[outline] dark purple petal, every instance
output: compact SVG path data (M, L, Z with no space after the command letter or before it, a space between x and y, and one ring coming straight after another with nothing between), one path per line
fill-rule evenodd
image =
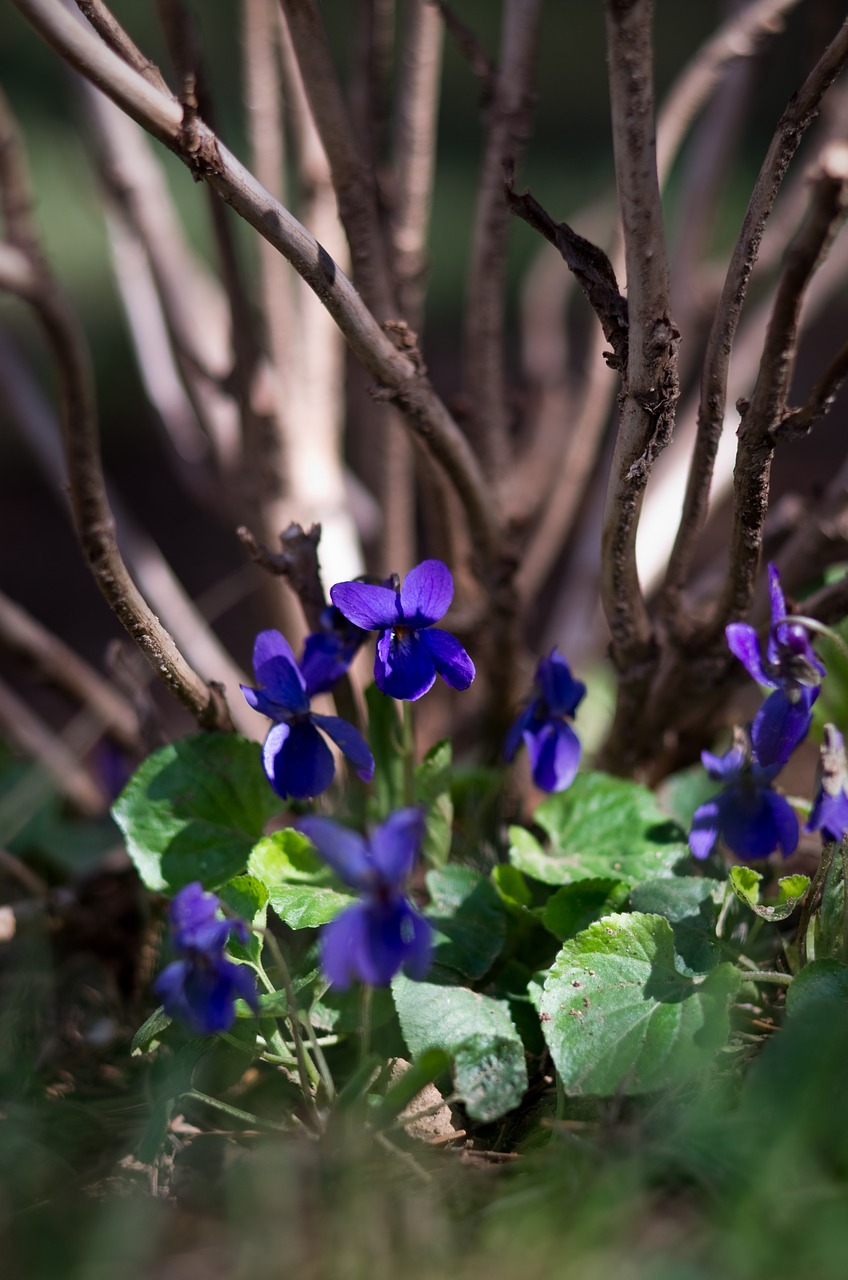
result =
M370 845L373 864L386 885L396 889L401 888L410 872L424 837L425 815L422 809L416 807L396 810L372 833Z
M555 717L573 716L586 691L586 685L574 679L567 662L555 648L548 658L541 659L536 670L536 680L551 715Z
M360 978L373 986L387 986L414 950L416 936L412 910L405 898L398 895L387 901L371 901L367 903L367 924L364 949L360 956Z
M751 729L751 740L757 762L764 766L781 766L786 763L793 751L808 733L812 720L811 706L819 690L802 690L797 701L791 701L781 689L775 689L763 703L754 720Z
M333 740L353 765L358 776L364 781L369 782L374 777L375 762L368 744L356 728L342 718L332 716L313 714L312 721Z
M307 721L290 724L275 724L268 733L263 748L263 763L267 777L275 791L283 798L306 798L320 794L327 789L332 782L335 770L332 755L329 748L313 725Z
M377 643L374 672L376 685L384 694L402 700L414 701L421 697L432 687L436 677L435 664L429 651L414 633L403 628L384 631Z
M767 788L750 790L733 789L716 797L719 813L721 835L728 848L740 859L765 859L779 847L786 857L797 847L799 835L797 818L791 807L783 797Z
M426 627L442 618L449 608L453 598L454 590L452 575L445 564L435 558L422 562L408 573L401 588L400 597L402 616L407 625L417 628Z
M249 706L258 712L279 723L289 719L295 714L290 707L285 707L266 694L265 690L240 685L241 690Z
M539 729L526 729L524 736L530 758L533 780L536 786L548 792L562 791L571 785L577 772L581 753L580 742L571 727L562 720L546 720Z
M820 788L805 828L808 833L819 829L826 840L841 841L848 832L848 796L842 789L835 795L828 794L824 789Z
M694 857L701 859L708 857L715 845L719 832L719 808L715 799L711 799L697 809L693 815L692 826L689 836L689 847Z
M168 1015L183 1022L190 1031L200 1034L211 1034L228 1030L235 1018L234 1001L237 996L244 998L256 1009L257 1005L255 989L248 971L221 956L190 961L182 960L174 962L165 969L153 985Z
M316 816L305 816L298 821L297 827L313 844L322 858L345 883L358 890L366 890L373 886L375 878L366 842L360 834L330 819Z
M419 641L428 650L436 670L449 686L459 691L467 689L475 678L476 672L474 664L467 652L457 639L450 633L435 628L421 631Z
M711 779L728 784L736 780L746 768L747 764L745 752L741 747L733 747L720 757L706 751L701 752L701 760Z
M279 631L266 629L257 636L254 647L253 660L256 679L270 700L295 713L309 710L305 683L298 667L291 647Z
M190 946L198 931L218 922L218 913L221 903L216 895L205 891L200 883L196 881L187 885L176 894L169 905L169 924L178 946Z
M399 620L400 614L399 594L390 588L358 582L339 583L331 588L330 595L333 602L346 618L365 630L379 630L393 626Z
M401 926L401 930L407 937L405 958L402 966L405 974L413 980L420 981L425 977L431 965L433 948L433 932L429 922L410 906L408 916Z
M763 666L759 641L755 629L747 623L734 623L728 625L725 630L727 642L731 652L740 660L748 673L758 684L772 688L778 687L776 680L767 674Z
M307 694L311 698L319 693L329 691L348 670L353 654L347 651L338 637L330 633L318 632L308 636L305 642L300 668L304 678Z
M347 989L355 978L362 976L363 970L368 967L367 957L368 909L366 903L356 903L322 928L320 940L321 965L328 982L341 990Z
M534 724L539 706L539 702L537 698L525 708L514 721L507 733L504 745L504 755L507 762L512 761L522 741L524 733Z
M782 618L786 617L787 612L785 598L780 581L778 570L773 563L768 563L768 570L771 623L770 629L773 633Z

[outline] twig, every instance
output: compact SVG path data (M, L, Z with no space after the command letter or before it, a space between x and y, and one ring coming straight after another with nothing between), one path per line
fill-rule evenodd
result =
M814 185L808 218L788 249L769 324L759 374L750 403L743 410L734 480L734 520L728 574L722 599L714 615L709 632L711 638L723 630L726 622L744 615L752 598L768 498L770 466L775 444L773 432L781 424L795 361L798 320L808 282L823 258L846 213L848 205L848 145L835 144L821 157L821 168Z
M326 606L326 602L321 581L317 550L321 534L321 525L313 524L307 533L298 524L292 523L280 536L283 552L275 553L255 538L253 534L245 525L237 528L237 535L255 563L275 575L285 577L301 604L310 629L316 632L320 627L320 615Z
M499 61L487 107L487 131L472 232L463 335L464 381L471 409L468 427L490 477L504 476L510 464L508 391L504 370L505 283L510 215L503 193L503 172L506 161L514 171L520 161L527 141L535 97L532 80L537 56L542 0L507 0L503 7Z
M430 0L438 10L459 51L467 61L472 72L483 85L484 97L484 105L493 91L496 69L495 65L472 30L455 12L452 6L444 0Z
M676 358L678 334L669 315L669 290L659 187L656 170L652 73L651 0L605 0L614 155L627 270L629 342L618 431L607 495L607 512L602 541L601 596L611 634L611 655L621 675L624 695L630 682L643 680L643 665L652 658L652 630L640 589L635 561L635 537L642 497L655 458L669 440L678 392Z
M847 20L782 114L756 182L727 273L710 332L702 376L696 442L691 461L682 517L670 559L660 607L666 624L674 634L686 629L682 598L693 554L706 518L714 463L724 420L731 351L763 231L791 159L820 106L821 99L848 59L848 24Z
M453 419L413 360L388 339L347 278L316 241L231 154L201 120L194 121L188 133L184 132L182 109L155 90L61 8L58 0L14 0L15 6L64 59L99 86L133 118L178 155L191 171L210 183L261 234L279 249L317 294L338 324L354 354L385 388L455 485L475 534L475 546L484 565L496 556L500 538L491 498L473 454Z
M80 11L109 47L159 91L171 95L171 91L158 67L141 52L107 7L101 0L75 0Z
M20 658L33 662L48 680L66 690L84 706L88 706L98 717L104 730L111 734L119 743L129 749L137 748L139 743L139 726L138 717L128 701L116 692L98 672L82 659L60 639L4 594L0 592L0 644Z
M102 731L101 723L86 710L72 722L75 740L71 742L63 735L56 735L4 682L0 680L0 728L6 739L45 770L59 793L63 795L82 813L88 816L102 815L108 808L109 798L80 760L79 730L84 726L85 731L84 748L89 749Z
M794 440L807 436L815 423L829 412L848 373L848 342L846 342L835 356L817 382L804 406L784 413L772 433L773 439L779 442Z

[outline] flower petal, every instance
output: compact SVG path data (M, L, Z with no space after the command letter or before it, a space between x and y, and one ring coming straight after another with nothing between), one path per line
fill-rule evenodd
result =
M290 707L284 706L267 695L263 689L255 689L249 686L239 685L243 695L249 706L260 714L264 715L278 723L288 720L295 714Z
M305 683L307 694L311 698L317 694L331 689L349 668L352 655L345 650L339 637L331 633L318 632L309 635L306 639L300 667Z
M280 723L271 727L263 747L263 766L273 789L283 798L305 798L321 794L332 782L335 770L332 753L314 726L307 721L289 725Z
M185 886L175 895L170 904L168 914L170 927L176 946L182 948L194 945L194 939L199 931L219 922L218 911L221 903L215 894L206 892L198 880Z
M524 738L530 757L533 780L536 786L548 792L562 791L571 785L577 772L581 753L581 745L574 731L564 721L548 720L543 722L539 729L529 729L525 731Z
M504 756L508 762L512 761L520 745L524 734L531 728L539 710L539 700L535 699L521 712L512 724L507 733L504 744Z
M369 782L374 777L375 764L373 755L366 741L355 727L341 717L313 714L312 721L333 740L353 765L358 776L364 781Z
M366 630L384 629L392 626L400 619L400 606L399 593L386 587L352 581L334 585L330 591L332 601L345 617L358 626Z
M271 629L259 633L254 644L253 661L257 683L262 687L269 699L296 714L309 710L305 682L298 667L291 647L279 631Z
M412 807L397 810L389 815L387 819L374 830L370 841L372 861L385 883L394 888L400 888L410 872L424 837L425 823L425 813L421 808Z
M777 686L775 679L767 674L763 666L759 640L755 629L747 623L733 623L726 626L725 633L730 652L740 660L748 673L758 684L772 688Z
M739 858L748 859L766 858L779 847L787 857L796 847L799 835L797 819L791 807L785 799L769 789L764 788L747 793L734 789L715 798L719 809L721 835L730 850Z
M406 576L401 588L400 599L403 622L414 627L425 627L441 619L447 611L453 599L454 589L453 579L450 571L444 563L436 559L428 559L414 567Z
M460 691L469 687L476 675L474 663L460 642L450 633L435 628L421 631L419 640L429 653L436 670L449 686Z
M360 834L330 819L311 815L301 818L297 823L297 827L313 844L322 858L345 883L358 890L366 890L374 884L374 874L366 842Z
M376 684L383 693L396 699L414 701L421 697L432 687L436 677L435 665L429 651L415 634L402 628L384 631L377 642L374 672Z
M812 700L810 693L817 694L818 690L813 691L801 690L798 701L791 701L781 689L775 689L763 703L754 720L751 729L751 740L757 762L765 767L784 765L796 747L807 736L812 720Z
M356 903L345 910L332 921L322 928L320 938L321 966L328 981L340 990L347 989L355 977L361 977L364 969L368 968L367 951L368 909L365 903Z
M704 859L710 854L717 840L719 831L719 809L715 799L710 799L697 809L693 815L692 826L689 836L689 846L694 858Z
M586 684L574 679L567 662L555 648L548 657L541 659L537 667L536 679L552 717L573 716L586 691Z
M367 916L367 925L365 933L365 948L361 958L363 963L359 973L363 980L374 986L386 986L410 956L414 959L416 935L412 909L404 897L398 895L385 902L370 901L366 904Z
M825 840L841 841L848 832L848 796L842 789L835 795L828 795L822 787L818 793L805 829L808 833L820 829Z
M429 922L410 906L408 916L402 926L402 932L407 932L406 955L402 968L405 974L415 981L422 981L431 966L433 947L433 932Z

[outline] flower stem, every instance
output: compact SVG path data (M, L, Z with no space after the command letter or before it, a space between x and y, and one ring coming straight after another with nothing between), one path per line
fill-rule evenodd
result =
M403 725L401 749L403 761L404 800L405 806L414 806L416 802L415 771L415 748L414 715L412 703L404 700L402 721Z
M843 934L842 939L841 954L843 961L848 961L848 847L843 839L840 848L842 871L842 894L843 898L842 907Z
M360 1052L360 1062L364 1065L370 1052L372 1002L373 994L373 988L370 984L366 983L362 985L361 1000Z
M270 1121L224 1102L211 1096L192 1088L184 1096L193 1099L232 1117L256 1127L266 1128L286 1132L289 1126ZM292 1117L297 1123L297 1116Z
M302 1092L312 1125L317 1133L323 1132L323 1124L315 1102L313 1088L320 1083L320 1076L306 1050L301 1032L298 1010L287 964L277 941L270 930L265 930L265 942L279 970L286 996L289 1013L289 1019L297 1064L298 1075Z
M737 970L746 981L752 981L756 983L766 983L778 985L789 986L793 980L793 975L774 971L747 970L741 968Z

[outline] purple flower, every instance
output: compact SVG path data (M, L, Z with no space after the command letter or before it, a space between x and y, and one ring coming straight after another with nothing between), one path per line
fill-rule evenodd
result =
M724 783L724 790L699 807L694 814L689 839L691 854L700 859L708 857L719 836L735 856L741 859L756 859L768 857L778 847L785 857L790 855L797 846L799 835L797 818L789 802L771 788L770 784L781 766L774 764L765 767L757 760L746 732L737 730L732 748L721 758L704 751L701 758L711 778Z
M257 635L253 658L258 689L241 686L243 694L251 707L274 721L263 746L263 765L270 784L282 798L305 798L321 794L332 782L335 770L332 754L318 729L329 736L351 762L360 778L370 782L374 772L374 759L366 742L354 727L341 718L313 713L310 709L310 688L295 660L291 648L279 631L267 630Z
M368 637L368 632L354 625L334 605L328 605L322 612L319 620L320 630L309 635L306 639L300 667L310 697L322 692L329 691L347 671L358 650Z
M329 982L343 990L356 978L372 986L387 986L401 967L408 976L420 981L429 969L432 947L432 928L411 904L403 891L424 835L424 814L418 807L397 810L372 832L370 841L327 818L303 817L297 825L340 878L360 894L360 899L323 928L321 938L321 963Z
M776 566L768 564L771 611L771 623L764 657L755 629L747 623L733 623L726 627L727 641L732 653L742 662L749 674L760 684L773 690L756 716L751 731L752 740L757 757L762 765L784 764L800 741L807 735L812 717L811 708L817 697L825 669L812 648L806 630L802 625L786 621L787 609Z
M840 841L848 834L848 767L842 734L831 723L824 726L824 743L821 749L821 774L819 787L805 831L810 832L820 829L825 840Z
M333 586L330 593L333 602L350 621L360 628L379 631L374 670L376 686L384 693L397 699L415 701L432 687L437 673L453 688L464 691L475 677L475 667L468 654L452 634L432 627L447 612L453 597L452 574L440 560L425 560L409 572L402 586L390 587L357 582L345 582Z
M229 960L223 953L230 936L233 932L245 944L249 931L244 921L229 921L218 917L220 902L214 894L206 893L197 881L181 889L170 904L169 919L173 946L182 957L165 967L153 986L168 1016L180 1020L194 1033L208 1035L228 1030L235 1019L234 999L242 997L255 1011L258 1007L254 981L248 969Z
M569 722L586 692L586 685L572 677L568 664L554 647L549 657L540 659L536 670L531 700L512 725L507 735L504 750L507 760L512 760L523 738L530 757L533 780L537 787L548 792L562 791L572 784L577 771L581 753L581 745Z

